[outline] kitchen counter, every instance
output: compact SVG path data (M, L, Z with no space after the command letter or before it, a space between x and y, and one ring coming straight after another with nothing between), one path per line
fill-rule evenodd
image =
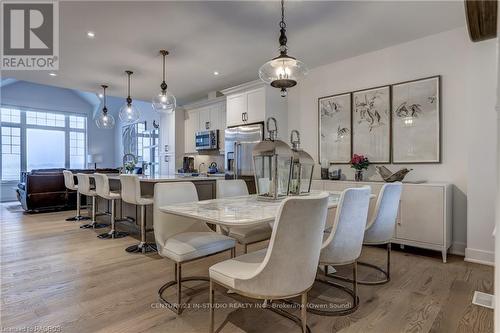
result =
M168 175L150 176L138 175L141 182L148 182L152 183L165 182L169 182L192 181L214 181L225 176L222 175L205 175L195 176L173 175ZM119 175L114 174L107 177L111 180L119 180Z

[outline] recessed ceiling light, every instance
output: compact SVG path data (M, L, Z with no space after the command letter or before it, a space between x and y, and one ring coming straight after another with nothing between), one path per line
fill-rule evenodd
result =
M214 71L213 74L214 75L216 76L220 74L219 73L218 71Z
M49 74L49 75L54 77L58 75L57 74L52 72L50 73Z
M88 31L87 33L87 37L90 38L94 38L95 37L95 33L91 31Z

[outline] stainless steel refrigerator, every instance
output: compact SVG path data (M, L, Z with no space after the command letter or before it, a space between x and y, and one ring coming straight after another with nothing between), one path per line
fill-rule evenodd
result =
M253 165L252 152L255 145L264 139L264 122L252 124L230 127L225 130L225 161L226 179L244 179L247 183L248 188L250 193L255 193L255 185Z

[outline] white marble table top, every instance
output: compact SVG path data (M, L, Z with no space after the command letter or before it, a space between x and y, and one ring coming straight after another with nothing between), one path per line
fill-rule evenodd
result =
M258 201L256 195L245 196L201 201L163 206L159 208L162 212L192 218L197 219L215 224L227 226L248 226L263 223L273 222L277 214L281 201ZM329 191L330 194L328 208L336 208L340 197L340 192ZM311 195L318 195L321 191L311 191Z

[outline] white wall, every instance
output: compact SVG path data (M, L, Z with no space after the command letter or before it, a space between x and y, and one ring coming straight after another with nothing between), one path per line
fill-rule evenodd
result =
M495 192L495 148L496 121L493 110L495 99L496 40L492 40L474 44L470 42L465 27L452 30L312 69L304 81L290 91L288 99L289 107L288 129L298 129L302 134L302 147L318 160L318 118L317 101L319 97L436 75L442 75L442 164L404 166L415 169L407 176L408 180L445 181L455 184L453 205L454 223L453 228L454 252L463 253L466 247L480 251L491 259L493 255L493 241L491 237L494 207L492 202ZM370 179L381 180L372 166L367 173ZM353 179L353 171L347 166L341 166L348 179ZM467 251L469 259L474 260L477 252ZM403 166L393 165L388 167L395 170ZM486 155L490 160L484 162Z
M103 157L103 163L99 163L98 167L115 167L115 158L110 152L114 151L115 143L113 131L98 128L93 120L93 114L94 106L90 104L82 98L73 90L44 85L23 81L19 81L1 88L1 102L2 104L39 109L52 110L66 112L73 112L88 115L88 129L87 133L88 147L88 154L101 154Z

